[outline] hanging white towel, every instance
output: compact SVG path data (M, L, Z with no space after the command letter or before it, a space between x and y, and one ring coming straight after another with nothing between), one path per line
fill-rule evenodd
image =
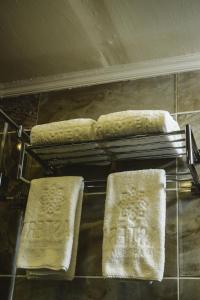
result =
M117 112L99 116L96 125L96 133L97 137L101 139L106 138L119 136L144 134L148 133L169 132L173 131L180 130L178 124L167 111L157 110L129 110L125 111Z
M104 222L103 253L102 265L103 276L108 277L131 278L147 280L157 280L161 281L163 277L165 256L165 228L166 206L166 195L165 191L166 181L165 171L157 169L151 169L147 170L130 171L111 174L108 176Z
M79 142L93 140L95 139L95 130L94 126L96 121L92 119L87 119L82 118L78 119L75 119L57 122L47 123L48 124L37 125L32 128L30 137L32 145L51 144L60 144L70 142Z
M65 176L63 177L54 177L32 180L28 200L21 237L17 263L17 268L22 268L27 270L29 276L42 276L46 275L58 277L61 276L66 279L73 279L75 271L79 229L83 194L83 177Z

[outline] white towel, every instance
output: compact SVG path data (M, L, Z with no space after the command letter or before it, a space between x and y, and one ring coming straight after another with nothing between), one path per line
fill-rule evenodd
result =
M63 177L55 177L32 180L29 195L21 237L17 263L17 267L28 270L28 276L42 276L47 275L52 276L62 276L66 279L73 279L75 271L79 229L83 194L83 177L65 176Z
M178 124L171 116L168 111L154 110L127 110L129 111L124 111L112 113L100 116L97 121L96 126L96 136L100 139L119 136L144 134L149 133L168 132L180 130Z
M103 257L102 264L103 276L108 277L131 278L147 280L157 280L161 281L163 277L165 256L165 228L166 206L166 195L165 191L166 181L165 170L150 169L148 170L130 171L118 173L110 174L108 178L107 187L104 222L103 251Z
M128 110L130 111L125 111L113 113L101 116L98 120L96 126L96 137L102 139L116 137L123 137L127 135L136 135L158 133L167 133L181 130L178 124L167 111L151 110ZM105 141L102 145L109 150L109 152L114 154L117 159L122 159L144 157L148 155L149 157L159 155L159 154L169 156L181 156L185 151L183 143L179 141L183 138L180 133L179 135L168 135L151 137L150 139L146 138L129 139L123 138L124 139Z
M48 124L37 125L32 128L30 137L32 145L51 144L60 144L70 142L79 142L91 140L95 140L95 130L94 126L96 121L92 119L87 119L81 118L83 119L76 119L57 122L47 123Z

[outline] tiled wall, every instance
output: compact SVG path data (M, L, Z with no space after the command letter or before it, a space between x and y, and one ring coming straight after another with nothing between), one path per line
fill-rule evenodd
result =
M100 196L84 198L77 263L76 278L72 282L54 281L27 280L23 272L18 272L14 277L15 250L19 227L22 221L21 209L13 205L15 200L1 198L0 205L0 299L5 300L13 293L13 300L64 300L69 299L86 300L133 300L173 300L200 300L200 197L179 189L167 192L166 256L164 280L160 283L154 283L128 280L102 279L101 274L101 259L102 231L104 208L104 199ZM26 129L30 129L35 124L81 117L88 117L97 118L100 114L129 109L162 109L170 111L182 126L187 123L191 123L199 147L200 147L200 71L182 74L108 84L71 90L47 93L42 95L26 96L10 99L1 100L0 105L6 111L18 122L22 122ZM7 174L10 179L6 196L13 197L24 187L15 180L17 158L15 133L9 133L5 162ZM176 165L175 161L168 161L168 169L174 169ZM91 170L102 175L106 175L110 170ZM86 176L92 172L86 170Z

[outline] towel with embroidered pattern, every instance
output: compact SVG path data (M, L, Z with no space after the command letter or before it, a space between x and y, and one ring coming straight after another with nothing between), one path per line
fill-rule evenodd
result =
M165 256L165 229L166 207L166 194L165 190L166 182L165 170L155 169L131 171L110 174L108 178L105 209L104 224L103 247L102 269L104 277L108 277L131 278L147 280L156 280L161 281L163 277Z
M26 269L29 277L33 276L53 276L57 277L61 276L65 279L73 279L75 271L77 250L79 229L81 213L83 193L83 177L73 176L64 176L62 177L57 177L43 178L32 180L31 183L21 237L17 262L17 267Z

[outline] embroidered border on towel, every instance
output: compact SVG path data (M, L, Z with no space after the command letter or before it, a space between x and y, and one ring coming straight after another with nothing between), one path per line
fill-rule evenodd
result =
M121 260L122 264L130 264L130 259L141 258L145 256L147 252L151 255L153 254L153 250L149 243L146 233L147 233L146 212L148 208L149 204L145 195L145 191L139 188L132 187L129 191L125 191L120 194L119 198L119 202L115 205L115 211L111 213L115 218L116 224L109 229L105 227L105 234L108 235L110 241L107 245L107 249L104 249L106 254L106 260L111 263L116 262L116 257L119 264Z

